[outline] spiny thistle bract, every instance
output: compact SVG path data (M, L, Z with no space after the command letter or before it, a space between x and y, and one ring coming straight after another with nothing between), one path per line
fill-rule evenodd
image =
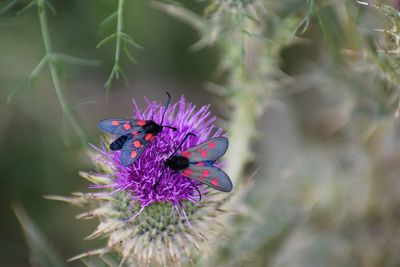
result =
M158 263L163 266L180 266L182 262L193 261L196 256L196 251L202 250L202 256L205 250L201 247L206 244L210 247L209 242L222 231L222 215L226 212L221 208L231 194L224 195L209 188L193 180L204 197L200 203L197 189L189 182L187 178L166 168L156 193L153 186L164 169L163 161L170 156L187 133L191 132L197 135L190 138L181 146L183 150L203 142L207 139L222 135L222 129L214 127L215 117L211 116L208 105L198 108L190 103L186 103L183 96L180 100L167 109L164 125L176 127L177 131L164 129L133 164L127 167L123 166L120 161L120 152L109 151L108 146L112 140L110 136L106 136L103 140L101 148L93 146L90 156L97 168L98 173L81 172L80 175L94 184L92 187L101 191L93 193L76 193L71 197L63 197L51 196L49 198L68 202L75 205L90 208L88 212L78 215L78 218L98 218L100 223L94 233L86 238L90 239L99 237L108 238L107 245L103 248L84 253L71 259L75 260L86 256L99 255L114 251L119 252L123 262L130 266L147 266ZM160 122L164 106L155 102L148 102L147 108L143 111L133 102L135 107L134 118L139 119L152 119L156 122Z
M392 6L378 3L373 4L362 1L357 1L359 4L373 7L375 8L390 20L391 24L391 28L389 29L378 29L375 31L380 31L385 33L391 36L395 46L395 50L399 49L400 43L400 13L394 8ZM394 51L389 51L391 52L398 53L398 51L392 50Z

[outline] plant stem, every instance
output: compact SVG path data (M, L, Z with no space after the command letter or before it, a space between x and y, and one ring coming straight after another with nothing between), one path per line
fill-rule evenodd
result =
M233 109L229 126L230 140L230 146L226 156L228 163L227 171L234 183L242 180L242 176L245 166L251 158L250 148L250 144L255 134L254 128L257 118L258 120L259 107L255 95L247 94L249 92L243 91L229 101L232 103Z
M117 29L115 35L116 41L115 58L113 67L110 75L105 85L106 89L106 96L108 99L109 92L111 88L112 81L114 78L119 79L119 77L120 71L123 76L123 73L120 67L120 58L122 41L123 29L123 7L125 0L119 0L118 2L117 19Z
M46 56L44 57L48 58L47 62L49 67L51 77L57 97L65 116L73 128L76 133L79 137L83 146L86 147L87 145L87 140L86 135L83 129L69 108L62 91L61 79L60 79L56 64L55 63L51 56L53 52L50 38L48 26L46 13L44 0L36 0L42 35Z
M118 4L117 23L117 30L116 43L115 60L115 64L119 64L120 53L121 39L121 34L123 30L123 8L124 0L119 0Z

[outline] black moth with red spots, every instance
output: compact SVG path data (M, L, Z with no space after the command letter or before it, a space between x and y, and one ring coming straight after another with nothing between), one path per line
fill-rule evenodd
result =
M167 91L168 98L162 117L160 124L158 124L152 120L122 119L120 118L106 119L99 121L99 128L104 131L120 136L110 144L110 150L121 150L121 154L120 158L122 165L127 166L131 164L142 154L145 149L163 129L165 127L176 130L176 128L169 126L164 126L162 125L166 111L169 105L171 98L170 94Z
M228 175L220 169L214 166L214 164L226 151L228 147L228 139L225 137L219 137L213 138L201 144L179 153L179 155L175 155L184 141L192 134L188 133L184 139L172 155L164 161L165 166L189 178L189 180L192 184L198 190L201 200L201 193L194 184L190 181L190 178L207 185L219 191L226 192L232 191L233 185ZM158 179L154 186L155 191L162 177L162 174Z

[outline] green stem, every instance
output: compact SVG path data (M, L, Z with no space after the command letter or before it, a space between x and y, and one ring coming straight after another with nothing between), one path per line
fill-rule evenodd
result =
M65 116L79 137L81 141L83 146L86 147L87 143L86 135L83 129L69 108L62 91L62 87L60 78L57 70L57 66L51 58L52 52L53 54L51 43L46 15L45 6L44 0L36 0L38 8L38 12L40 23L43 41L47 60L50 71L51 78L54 86L55 91L63 112Z
M112 69L111 73L106 83L105 82L106 92L106 98L108 98L112 83L112 82L114 78L119 79L119 77L120 71L122 75L122 72L120 66L120 58L122 41L123 27L123 7L125 0L119 0L118 2L117 19L117 29L115 35L116 41L115 58L114 65Z
M115 64L119 64L120 53L121 45L121 34L123 30L123 8L124 0L119 0L118 4L117 19L118 17L117 24L117 30L116 43L115 60Z

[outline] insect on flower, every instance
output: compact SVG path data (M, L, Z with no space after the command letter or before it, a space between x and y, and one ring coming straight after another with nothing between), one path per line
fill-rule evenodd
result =
M228 139L225 137L215 137L203 143L188 149L188 150L180 152L179 155L175 155L189 136L193 136L195 135L189 132L168 159L167 158L164 162L165 167L161 175L156 182L154 186L155 191L162 177L164 171L167 167L176 172L180 173L184 176L190 178L189 181L197 190L200 196L201 201L201 194L197 187L192 182L190 179L194 179L219 191L226 192L232 191L232 183L228 175L220 169L214 166L214 164L226 151L228 147Z
M162 117L160 124L158 124L152 120L126 119L116 118L104 119L99 122L99 128L106 132L118 135L120 136L110 144L110 149L114 151L121 150L121 154L120 158L122 165L127 166L131 164L142 154L145 149L163 129L164 127L169 128L175 131L177 130L175 127L162 125L164 120L165 114L171 100L170 93L166 92L168 98Z

